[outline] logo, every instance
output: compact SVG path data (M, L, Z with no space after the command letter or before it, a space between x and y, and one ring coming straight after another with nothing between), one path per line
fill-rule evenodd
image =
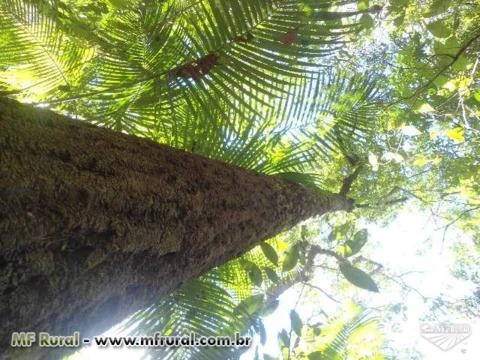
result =
M462 342L470 336L472 332L471 325L463 323L454 323L432 322L422 323L420 327L420 331L423 338L424 338L437 347L444 351L450 350Z

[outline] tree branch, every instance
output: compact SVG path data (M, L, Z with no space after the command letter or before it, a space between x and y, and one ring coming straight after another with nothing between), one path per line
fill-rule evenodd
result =
M339 194L340 195L345 197L350 190L353 183L358 177L360 173L360 172L363 168L362 164L361 164L356 167L356 168L352 174L346 177L343 181Z
M405 202L405 201L409 200L409 197L403 197L395 199L394 199L383 203L383 205L387 205L387 206ZM358 208L371 208L379 205L365 204L355 204L355 207Z
M310 254L309 255L313 257L319 254L327 255L336 258L338 262L343 262L346 260L345 259L334 251L332 250L324 249L320 247L317 245L312 245L310 250Z
M322 293L328 298L334 302L338 303L340 304L341 302L340 301L336 299L325 291L319 287L309 283L304 283L311 288L321 292Z
M480 33L479 33L464 44L457 53L457 54L453 56L451 61L443 67L435 74L433 78L432 78L424 84L416 89L410 96L404 97L392 103L388 106L394 105L404 100L409 100L419 95L420 92L427 88L439 77L450 67L457 61L458 61L461 55L471 46L473 42L480 38Z

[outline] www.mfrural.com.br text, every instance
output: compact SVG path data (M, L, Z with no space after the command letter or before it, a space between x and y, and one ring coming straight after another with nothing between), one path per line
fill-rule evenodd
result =
M251 337L242 336L237 332L233 337L227 336L200 336L193 332L187 335L177 336L166 336L159 333L155 333L151 336L105 336L81 337L79 332L75 332L71 335L65 336L52 335L47 332L13 332L11 339L11 347L26 348L34 346L43 347L80 347L86 345L93 345L101 348L110 347L213 347L249 347L252 341Z

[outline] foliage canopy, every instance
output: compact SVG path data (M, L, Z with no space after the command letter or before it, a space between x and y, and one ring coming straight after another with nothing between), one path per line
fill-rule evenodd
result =
M444 221L444 238L450 228L457 226L473 238L473 251L461 246L455 251L460 261L478 264L471 254L480 249L480 161L480 84L478 80L480 39L479 1L427 0L356 1L298 0L0 0L0 96L9 96L48 107L86 121L142 137L270 175L277 175L313 188L343 191L342 184L354 174L347 190L357 205L352 214L322 219L322 226L306 225L274 239L189 284L155 306L134 315L126 326L135 325L134 333L182 334L191 331L207 335L241 333L258 336L263 345L267 336L262 318L276 309L279 295L297 284L310 284L315 277L316 256L324 255L336 261L333 270L358 287L378 292L378 283L374 279L381 267L361 255L369 233L359 226L359 219L388 222L400 207L412 203ZM290 314L292 330L278 332L284 359L362 358L361 352L347 351L356 331L379 331L371 314L355 307L352 316L326 326L304 322L294 309ZM189 358L221 359L241 357L237 349L180 349L150 352L154 358L180 359ZM473 266L456 268L457 275L480 283ZM381 358L381 344L373 344L367 358ZM478 311L478 293L470 299L469 310ZM259 346L255 357L268 359ZM318 338L325 329L325 339Z

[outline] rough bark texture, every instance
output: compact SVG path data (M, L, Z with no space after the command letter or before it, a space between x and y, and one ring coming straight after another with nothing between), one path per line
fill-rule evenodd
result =
M348 209L351 204L342 197L327 193L316 193L299 185L248 171L178 150L147 140L73 121L50 111L35 108L0 98L0 353L5 358L19 358L20 354L11 355L9 344L12 331L46 331L58 335L68 335L80 330L82 337L100 333L135 311L151 304L186 281L246 251L256 244L312 216L335 210ZM53 359L59 355L37 350L23 357Z

